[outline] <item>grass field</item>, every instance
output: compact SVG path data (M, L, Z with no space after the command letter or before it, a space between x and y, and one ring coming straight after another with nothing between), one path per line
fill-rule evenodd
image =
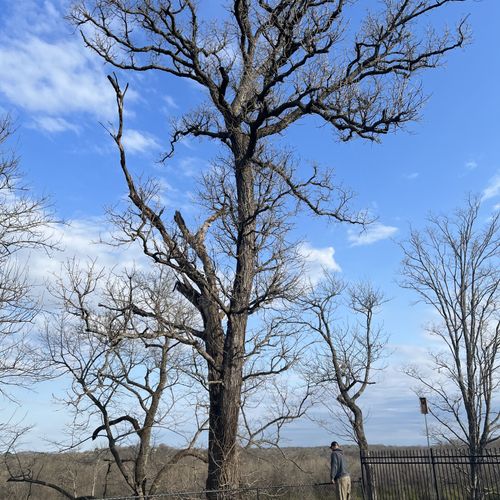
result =
M76 496L91 495L98 497L126 495L131 493L110 459L110 455L104 449L90 452L56 454L48 453L24 453L18 458L26 471L31 471L31 477L57 484ZM330 452L328 447L315 448L254 449L241 451L242 473L241 487L259 487L264 489L269 486L311 484L329 482ZM204 489L206 474L206 464L189 456L179 464L171 466L158 492L200 491ZM9 475L4 464L0 472L0 499L26 500L29 488L27 484L6 482ZM151 474L169 460L176 450L160 445L154 452L150 461ZM33 484L30 499L52 500L63 498L60 494L46 487ZM354 482L360 475L359 458L357 448L353 447L346 447L345 452ZM295 493L302 499L311 498L322 498L332 487L299 488ZM17 461L10 457L9 462L15 471ZM294 498L288 494L287 498Z

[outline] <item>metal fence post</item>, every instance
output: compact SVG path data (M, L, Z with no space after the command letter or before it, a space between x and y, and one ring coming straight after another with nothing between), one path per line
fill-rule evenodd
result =
M440 500L439 486L438 483L436 471L436 466L434 454L432 448L429 448L432 468L433 480L436 496L436 500Z

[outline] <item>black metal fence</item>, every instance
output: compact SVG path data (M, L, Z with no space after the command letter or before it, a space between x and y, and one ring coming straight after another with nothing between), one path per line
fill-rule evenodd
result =
M500 500L500 449L490 449L480 456L471 456L466 449L416 449L410 450L390 449L371 452L361 456L362 480L353 478L351 500ZM333 485L329 483L270 486L251 486L226 493L233 493L238 500L262 500L266 499L301 500L326 500L336 498ZM207 491L186 491L163 493L146 497L147 500L201 500L207 498ZM116 497L112 500L134 500L139 497Z
M417 449L413 450L384 450L372 452L361 456L363 482L367 500L500 500L500 449L489 449L482 455L471 456L466 449Z

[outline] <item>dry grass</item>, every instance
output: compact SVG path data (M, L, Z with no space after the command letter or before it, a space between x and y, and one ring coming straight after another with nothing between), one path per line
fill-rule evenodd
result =
M130 493L114 466L110 466L109 456L104 449L91 452L57 454L41 453L25 453L20 457L24 467L30 467L36 477L59 485L75 495L93 495L97 497L126 495ZM262 487L286 484L310 484L327 482L329 478L330 452L326 446L321 448L286 448L282 450L270 449L253 449L241 452L242 472L242 487ZM206 474L206 465L195 458L186 458L180 463L171 467L160 488L160 492L187 491L198 491L204 489ZM4 465L0 471L0 499L25 500L30 487L26 484L6 483L8 475ZM62 498L60 494L45 487L34 485L31 489L31 499L54 500ZM357 448L346 446L345 451L353 479L359 478L360 472ZM161 445L155 451L150 463L152 472L167 460L174 450Z

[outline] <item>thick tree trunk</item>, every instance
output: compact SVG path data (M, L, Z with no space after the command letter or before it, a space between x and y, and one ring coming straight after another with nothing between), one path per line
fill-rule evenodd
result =
M206 486L206 490L218 490L223 482L219 472L223 467L225 462L224 459L225 453L222 445L225 441L224 434L224 424L222 421L222 400L224 396L222 365L224 352L224 335L222 327L218 318L219 310L215 305L207 309L205 316L206 323L205 330L207 337L207 353L211 356L214 361L215 366L208 366L209 400L209 425L208 448L208 472ZM214 495L206 495L210 498L218 498Z
M216 490L206 496L210 498L220 500L224 499L237 498L237 494L233 491L238 488L240 480L239 475L237 437L242 379L243 362L241 336L244 331L236 335L230 321L227 330L222 371L219 382L210 385L210 412L209 417L210 421L207 490Z
M237 490L240 483L237 436L241 397L246 330L248 318L248 308L251 296L255 267L255 206L253 188L254 184L252 164L246 159L236 161L235 166L236 185L238 200L238 238L236 252L237 259L229 315L223 349L221 370L219 374L219 383L212 385L210 391L210 410L209 461L207 483L207 490L217 490L207 494L208 498L220 500L238 498Z
M208 469L207 490L216 490L206 496L210 499L222 500L237 498L235 491L238 487L240 482L239 473L237 435L242 377L242 364L241 359L231 365L230 370L225 370L220 384L212 386L210 393L210 419Z
M209 368L209 396L210 400L209 417L208 471L206 488L214 493L208 493L207 497L211 499L224 500L231 498L237 498L235 491L239 486L240 481L238 459L238 449L237 438L243 371L245 336L247 321L247 312L231 315L229 319L225 337L223 337L222 330L219 325L218 331L210 336L211 342L211 347L208 351L216 362L216 367Z

